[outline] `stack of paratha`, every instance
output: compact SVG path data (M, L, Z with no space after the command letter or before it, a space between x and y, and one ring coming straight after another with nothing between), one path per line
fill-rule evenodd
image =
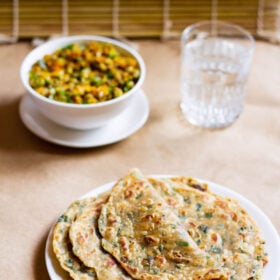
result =
M134 169L116 183L111 192L95 198L89 198L74 202L59 219L54 229L53 236L53 246L54 252L62 268L67 271L73 279L91 279L122 280L129 279L158 280L162 279L171 280L220 280L226 279L233 280L252 280L262 279L263 266L268 262L264 248L265 244L255 223L245 210L233 199L225 198L211 192L206 185L186 177L162 178L147 178L138 170Z

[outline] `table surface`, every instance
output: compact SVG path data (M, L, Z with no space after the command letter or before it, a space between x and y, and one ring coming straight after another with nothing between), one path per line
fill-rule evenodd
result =
M280 229L280 84L280 47L263 42L257 42L253 64L248 83L248 94L246 98L244 111L238 120L230 127L220 130L207 130L191 126L184 119L179 108L180 95L179 90L179 72L180 50L178 41L137 41L136 44L147 65L147 77L143 88L149 100L150 106L150 116L144 127L133 135L119 143L99 148L81 149L66 148L45 142L35 136L25 128L20 119L18 111L20 99L25 93L19 77L19 68L22 60L32 48L28 43L0 46L0 75L1 79L0 98L0 230L1 245L0 256L1 279L49 279L44 262L44 252L46 237L51 226L61 212L75 199L99 185L115 180L123 175L132 167L138 167L146 174L178 174L201 178L215 182L239 192L261 208L271 220L279 233Z

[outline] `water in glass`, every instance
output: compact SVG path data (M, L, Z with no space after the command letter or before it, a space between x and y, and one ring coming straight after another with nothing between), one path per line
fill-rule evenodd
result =
M251 55L248 50L237 42L216 38L210 38L202 40L194 40L184 45L182 51L181 88L182 99L181 104L181 108L186 118L193 124L206 127L223 127L232 123L241 114L243 107L243 100L245 92L245 85L251 61Z

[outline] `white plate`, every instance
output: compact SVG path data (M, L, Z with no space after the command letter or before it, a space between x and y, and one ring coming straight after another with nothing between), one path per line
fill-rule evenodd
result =
M269 258L269 262L264 269L263 280L277 280L280 276L280 239L278 234L276 230L271 222L265 214L255 205L247 199L241 195L227 188L211 182L199 179L200 183L201 182L207 183L212 191L220 195L234 198L238 200L240 204L244 207L253 218L261 230L263 234L264 238L266 242L266 250L268 254ZM51 242L52 236L52 230L51 230L46 243L45 260L48 272L51 280L62 280L69 279L67 275L60 267L56 259L52 250ZM116 182L112 182L107 184L106 184L99 187L82 196L81 198L91 197L95 197L111 189ZM164 177L171 177L171 175L153 175L153 177L163 178Z
M91 130L76 130L57 125L45 117L38 111L29 95L25 95L21 100L19 110L20 116L25 126L33 133L44 140L57 144L70 147L81 148L96 147L114 143L122 140L134 133L143 126L147 119L149 114L149 106L147 98L142 90L134 98L130 107L114 119L108 124L99 128Z

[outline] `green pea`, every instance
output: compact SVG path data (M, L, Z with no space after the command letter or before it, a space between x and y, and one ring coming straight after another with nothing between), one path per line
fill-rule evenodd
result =
M115 88L114 89L114 97L119 97L123 95L123 93L122 89L121 89L117 87Z
M109 53L109 57L113 59L114 58L118 56L119 54L115 51L110 51Z
M90 80L93 84L97 85L101 85L102 83L102 79L98 76L94 76L90 78Z

